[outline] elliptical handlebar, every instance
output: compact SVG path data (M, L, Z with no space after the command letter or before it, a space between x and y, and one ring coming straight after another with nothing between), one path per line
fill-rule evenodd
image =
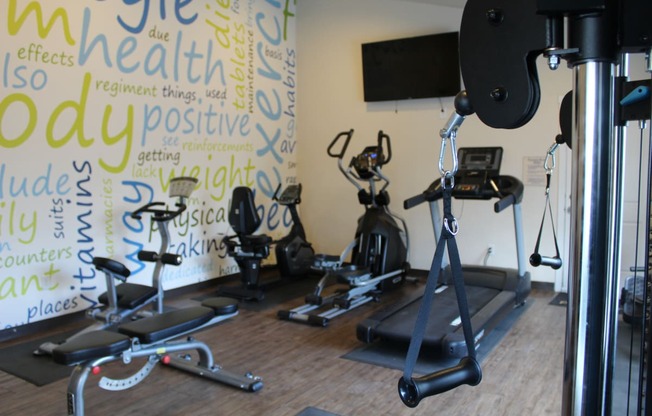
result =
M366 205L368 203L363 201L371 201L375 204L377 195L384 192L390 182L387 176L383 175L381 167L389 162L392 156L390 137L381 130L378 133L376 145L369 146L365 147L361 153L353 157L346 169L343 164L343 159L353 134L354 130L350 129L351 130L339 133L328 146L327 151L328 155L334 158L337 158L339 170L351 184L358 190L360 202ZM338 153L334 150L338 142L344 138L344 143ZM380 190L376 190L374 181L383 181L384 183ZM370 191L366 194L367 192L359 182L369 183ZM386 156L384 149L388 149Z
M378 133L378 147L381 151L384 149L383 144L383 140L386 145L387 152L386 159L378 161L378 166L382 166L386 164L391 160L392 156L391 144L390 137L381 130Z
M344 154L345 154L355 129L351 129L348 131L342 132L337 135L330 144L327 149L327 152L329 156L340 159L343 159ZM336 144L342 137L345 137L344 144L341 149L339 153L333 153L333 149Z

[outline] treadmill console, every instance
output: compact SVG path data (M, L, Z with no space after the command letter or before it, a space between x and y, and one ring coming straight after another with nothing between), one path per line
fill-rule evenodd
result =
M492 184L492 179L499 175L503 151L502 147L478 147L474 148L460 148L458 151L458 171L455 178L455 186L453 192L456 197L473 198L491 198L495 191Z

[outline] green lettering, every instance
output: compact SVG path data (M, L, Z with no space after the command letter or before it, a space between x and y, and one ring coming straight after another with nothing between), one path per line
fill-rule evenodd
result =
M108 172L113 173L118 173L123 171L126 167L129 160L131 148L133 140L133 106L129 105L127 108L127 121L123 130L116 135L112 137L109 135L108 128L109 120L112 113L112 105L107 105L104 113L102 125L102 139L105 144L111 146L119 142L124 138L126 139L126 143L124 149L121 162L116 166L109 166L101 157L99 161L101 167Z
M54 148L58 148L64 146L72 137L76 131L78 141L82 147L88 147L94 142L94 138L86 139L84 135L83 123L85 118L85 113L91 78L90 73L85 73L81 94L79 102L72 100L68 100L63 102L56 107L51 115L46 128L46 138L49 145ZM59 117L65 109L70 109L76 114L75 119L67 133L63 137L59 139L54 138L54 127Z
M37 110L33 101L26 94L15 93L17 94L11 94L4 98L0 103L0 146L7 148L12 148L17 147L24 143L31 135L36 127L37 117ZM23 102L29 113L29 121L22 133L14 139L10 139L4 136L2 127L2 123L6 112L9 107L13 102Z
M38 1L32 1L27 5L20 16L16 19L16 0L10 0L8 8L7 23L8 33L13 36L17 34L30 13L34 13L36 17L36 23L38 34L41 39L45 39L48 35L54 25L55 21L60 18L62 23L64 36L68 45L74 45L75 41L71 35L68 19L65 9L60 7L55 9L46 26L43 23L43 12L41 6Z

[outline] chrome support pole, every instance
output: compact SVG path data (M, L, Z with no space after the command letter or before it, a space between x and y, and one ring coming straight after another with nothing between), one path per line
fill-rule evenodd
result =
M616 170L614 159L616 145L613 133L614 78L615 63L597 60L581 63L573 67L573 173L572 191L570 276L567 315L566 349L564 363L563 404L562 415L596 415L607 414L611 407L610 386L613 363L613 346L615 319L615 283L613 279L613 259L617 243L614 226L616 220L613 210L617 196L612 188Z
M625 194L625 176L627 135L626 126L618 126L614 124L614 129L613 133L614 141L611 154L613 174L611 180L611 188L612 192L611 201L611 221L610 228L613 232L612 248L608 276L612 277L606 281L607 287L607 302L610 306L608 313L610 333L609 337L605 336L603 340L605 354L609 354L606 361L609 365L604 391L606 414L613 414L613 370L615 366L618 335L618 300L620 284L620 276L622 252L623 217ZM619 58L619 63L617 67L617 76L625 78L629 75L629 55L622 53ZM617 111L618 99L614 97L612 115Z

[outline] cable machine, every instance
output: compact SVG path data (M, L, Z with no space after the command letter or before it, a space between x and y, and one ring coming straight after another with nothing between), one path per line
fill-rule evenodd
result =
M478 118L489 127L515 129L527 124L538 110L540 90L535 61L539 55L546 56L550 69L556 69L563 59L573 71L572 109L572 187L569 271L569 297L564 370L562 415L611 415L614 398L612 385L615 351L618 280L622 229L624 152L624 126L628 120L650 119L650 80L630 82L626 76L625 54L647 54L647 72L652 73L651 53L652 49L652 1L643 0L468 0L464 9L460 31L460 62L467 95ZM649 414L652 408L649 352L642 342L638 414ZM650 346L650 302L645 307L643 335ZM648 249L644 273L649 277L650 262ZM650 247L649 222L646 247ZM649 299L647 280L644 298ZM432 389L430 394L436 394L444 389ZM424 397L410 397L417 402ZM648 205L647 219L652 210Z

